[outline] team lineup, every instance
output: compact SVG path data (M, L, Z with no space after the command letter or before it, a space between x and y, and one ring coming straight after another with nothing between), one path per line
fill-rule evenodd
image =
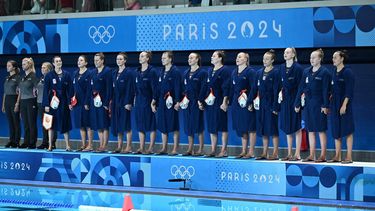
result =
M332 55L333 71L321 65L324 54L322 49L314 50L310 56L310 67L303 69L297 61L297 51L293 48L286 48L284 52L284 64L274 66L275 52L271 49L263 55L263 66L259 71L250 66L250 54L243 52L237 54L235 70L225 65L225 51L215 51L211 57L212 67L207 71L202 68L200 54L193 52L188 57L189 70L181 71L173 63L173 52L165 51L161 56L162 68L155 68L150 65L152 53L144 51L139 54L139 67L135 70L126 66L127 58L126 53L120 52L116 58L117 68L113 70L105 65L105 57L103 53L97 53L94 57L95 68L88 70L87 56L79 55L77 63L78 68L73 75L63 69L61 56L54 56L52 63L44 62L41 67L42 78L36 76L33 58L23 58L22 63L23 74L16 61L10 60L6 63L9 75L4 82L4 92L2 110L6 115L9 125L9 141L5 147L54 150L58 132L64 135L66 151L71 151L69 133L72 128L80 129L82 146L76 151L91 152L106 152L110 132L117 137L117 147L112 153L133 153L140 154L175 155L179 154L180 128L178 112L182 112L184 133L188 136L188 150L182 156L227 157L228 131L228 112L232 112L232 128L241 139L242 151L235 158L265 160L279 160L279 128L287 135L288 155L280 160L287 161L352 163L352 151L354 127L352 104L354 89L354 76L350 67L346 66L347 58L346 51L337 51ZM300 153L302 136L301 129L302 118L308 131L310 155L302 160ZM331 122L332 135L335 141L336 153L334 157L328 160L326 154L328 122ZM37 121L39 115L43 123L43 143L37 147ZM132 124L135 124L139 137L139 148L133 152L132 145ZM263 151L261 155L255 156L256 136L262 137ZM211 149L208 153L204 152L204 130L210 134ZM155 148L156 130L161 131L162 147L157 152ZM98 132L100 146L94 150L93 143L94 130ZM316 135L319 135L321 154L316 156ZM341 146L345 137L347 148L346 157L342 157ZM168 134L173 134L173 149L168 151ZM20 125L21 117L23 122L24 143L20 144L21 132ZM219 131L221 135L221 144L220 151L216 152ZM194 135L198 136L198 150L194 151ZM272 153L267 153L270 139L273 143ZM146 133L150 133L150 144L146 147ZM293 142L295 138L296 148L293 154ZM130 117L134 111L135 123ZM122 143L126 134L126 144Z

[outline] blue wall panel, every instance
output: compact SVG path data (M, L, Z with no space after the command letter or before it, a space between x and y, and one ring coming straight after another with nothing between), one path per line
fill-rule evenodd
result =
M162 50L244 49L283 48L291 46L298 47L328 47L343 46L350 47L375 45L375 6L370 4L365 6L354 6L276 9L243 11L208 12L176 14L126 16L122 17L78 18L47 20L0 22L0 53L7 54L42 53L89 52L96 52L100 51L109 52L119 51Z
M355 165L332 165L301 163L279 162L230 159L207 159L188 157L149 156L96 154L92 153L77 153L28 151L23 150L18 152L3 149L0 154L0 179L18 179L36 181L46 181L103 185L142 187L173 188L181 188L182 184L170 183L168 179L187 179L188 186L194 190L217 191L223 192L289 196L320 199L330 199L352 201L369 201L374 202L375 195L373 183L375 173L373 164Z

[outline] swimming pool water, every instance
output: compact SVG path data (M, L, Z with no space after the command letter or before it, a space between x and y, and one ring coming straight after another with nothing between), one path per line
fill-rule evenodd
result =
M0 209L3 210L68 210L79 210L80 205L94 206L112 208L122 208L124 197L129 193L103 191L79 189L53 188L47 187L24 186L14 185L0 185ZM330 211L337 210L343 211L346 210L360 210L358 209L334 207L306 206L301 205L261 202L245 201L187 197L130 193L134 208L143 210L168 211L212 211L216 210L223 211L275 211L292 210L293 207L298 207L299 210L307 211L324 210Z

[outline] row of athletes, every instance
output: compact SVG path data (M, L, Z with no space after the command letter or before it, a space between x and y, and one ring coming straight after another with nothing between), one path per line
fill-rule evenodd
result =
M206 71L201 68L201 56L197 53L191 53L188 59L189 69L182 74L173 63L173 53L169 51L163 53L161 59L163 67L159 70L150 66L151 52L141 52L139 56L140 67L135 71L126 66L127 57L126 53L119 53L116 58L117 67L114 71L104 65L104 54L98 52L94 57L95 68L90 72L87 68L87 58L82 54L78 59L78 70L72 75L62 69L62 60L60 56L53 57L53 66L46 61L42 66L43 77L39 80L35 74L34 61L30 58L24 58L21 65L26 74L21 77L16 61L8 61L7 68L9 73L4 86L3 112L7 113L10 129L10 140L6 147L17 147L20 139L19 118L19 110L24 122L24 142L19 148L35 148L37 139L37 108L41 116L44 112L53 116L51 128L44 131L42 144L37 148L53 150L56 138L56 130L65 135L66 151L71 151L68 132L72 129L71 114L73 118L73 126L80 129L82 145L79 151L93 151L93 130L98 132L100 144L96 152L105 152L107 148L110 125L112 134L118 137L118 147L112 153L132 153L131 111L135 110L136 126L139 133L140 147L136 152L142 154L153 154L157 128L162 134L162 148L156 154L168 154L168 134L173 132L174 146L169 155L177 155L179 146L179 128L178 111L182 109L184 120L184 131L188 136L188 150L182 155L203 156L204 116L211 141L211 151L206 157L227 157L228 128L227 113L229 104L232 108L233 128L242 141L242 151L236 158L253 158L257 134L263 138L263 153L255 159L278 160L279 133L278 118L280 118L280 129L287 133L288 155L281 160L300 161L301 129L301 112L305 112L306 127L309 132L310 155L302 161L326 162L327 116L329 112L332 119L332 132L336 144L336 154L330 162L341 162L341 139L347 137L347 155L342 163L351 163L354 126L352 106L354 79L351 69L343 64L348 57L345 51L335 51L332 61L335 68L331 71L321 65L324 55L321 48L312 52L310 58L311 66L304 70L297 62L297 54L295 48L287 48L284 52L285 63L278 67L274 67L275 55L273 50L267 51L263 57L264 67L257 71L249 65L249 54L242 52L238 53L236 60L237 67L233 70L224 65L225 55L223 51L215 51L210 59L213 67ZM321 145L321 155L316 159L315 150L315 133L319 134ZM220 152L216 153L218 138L218 131L222 133L222 144ZM145 145L145 133L150 131L150 144L147 151ZM198 150L194 151L194 134L198 134L199 146ZM273 152L269 156L268 149L270 136L273 142ZM293 156L292 149L294 135L296 140L296 149ZM126 147L123 148L123 138L126 133Z

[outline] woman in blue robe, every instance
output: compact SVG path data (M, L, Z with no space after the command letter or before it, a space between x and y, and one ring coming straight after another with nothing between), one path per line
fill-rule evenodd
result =
M275 60L275 53L273 50L269 50L264 54L263 58L263 62L264 68L258 71L256 79L257 87L254 91L254 95L252 96L257 96L259 99L259 109L256 113L257 123L256 121L257 132L257 136L262 137L263 143L263 150L262 155L256 158L258 160L278 160L279 131L278 130L278 115L280 107L277 101L278 99L278 94L280 90L280 80L279 69L278 69L272 65ZM268 156L269 138L272 135L273 147L273 151L272 155ZM254 106L254 108L258 106Z
M136 125L139 135L140 144L140 148L137 152L141 153L145 147L146 132L150 132L150 144L148 150L145 151L144 154L154 154L153 150L155 142L156 136L156 121L154 112L151 108L151 104L153 97L153 93L156 89L157 75L157 71L148 63L151 61L152 53L144 51L139 54L139 62L141 65L137 70L135 81L136 85L136 94L134 110L135 112Z
M91 80L89 88L89 92L87 95L86 105L89 107L90 115L90 123L91 129L98 132L99 140L99 146L96 152L100 153L106 151L108 142L109 134L110 119L109 114L110 103L112 95L112 73L110 68L104 65L104 61L105 57L103 53L97 53L94 57L95 68L91 71Z
M336 153L330 162L341 162L341 152L342 139L346 137L347 147L347 153L346 157L342 162L345 164L352 163L352 152L354 127L353 108L354 82L355 82L354 75L350 67L347 66L343 63L346 62L348 58L346 51L336 51L333 55L333 65L335 66L335 70L332 74L332 91L331 110L330 114L331 120L331 126L333 138L335 139L335 145Z
M90 128L90 121L89 117L90 117L89 107L85 105L85 101L89 92L89 88L91 80L90 76L90 72L87 68L87 57L84 55L79 55L77 63L79 69L74 72L73 81L74 93L72 102L73 107L72 112L73 120L73 124L74 128L78 128L80 130L81 140L81 147L76 151L93 151L92 141L93 143L93 132ZM86 139L88 139L88 143L86 146Z
M284 52L284 58L286 62L280 66L281 86L281 91L279 92L278 101L281 105L280 116L280 129L285 133L287 137L288 155L284 158L281 159L284 161L297 161L301 159L300 154L301 142L302 138L301 125L301 112L295 113L294 104L303 72L301 65L297 61L297 53L295 48L286 48ZM296 149L294 157L292 153L293 143L293 138L294 134L296 141Z
M324 56L323 50L319 49L311 52L310 59L311 67L309 67L304 71L295 101L295 111L299 112L304 100L306 105L304 106L306 129L308 130L310 154L307 158L303 159L303 162L309 162L313 161L318 162L326 162L326 153L327 137L326 133L327 127L327 119L329 104L329 98L328 96L330 88L330 75L327 69L320 65ZM317 160L315 156L316 142L315 133L319 133L319 136L321 148L321 155Z
M188 60L188 63L190 67L183 75L183 98L180 104L182 111L184 122L184 131L188 137L188 147L187 151L182 155L189 156L187 155L198 156L203 156L204 154L203 147L204 149L204 117L203 108L205 89L205 85L207 78L207 72L201 68L201 56L197 53L190 53ZM199 146L198 151L194 151L194 135L198 133Z
M215 51L211 58L211 63L214 67L209 70L206 84L205 103L205 110L207 126L207 130L210 134L211 144L211 151L206 157L219 157L217 158L227 157L228 129L228 118L227 113L229 101L230 88L230 84L231 70L226 66L224 66L224 61L225 55L224 51ZM216 151L218 136L218 132L222 132L222 145L220 153L216 155Z
M120 153L122 150L124 132L126 132L126 145L125 152L130 152L132 149L132 142L131 119L131 114L132 106L134 102L135 92L135 74L130 68L125 66L126 62L128 58L126 54L122 52L117 55L116 60L118 67L113 73L113 94L111 106L111 124L112 134L118 138L118 144L117 149L112 152L115 153Z
M181 74L177 68L177 67L172 64L173 60L173 54L171 51L167 51L162 54L162 65L164 66L158 76L158 81L156 84L156 90L153 94L152 107L153 111L156 111L156 116L157 128L162 134L162 148L160 153L167 153L168 149L168 133L173 132L174 147L173 148L169 155L173 156L178 154L179 140L180 136L179 131L179 116L178 112L180 107L179 103L181 100Z
M241 153L235 158L241 158L246 159L254 157L254 149L256 141L256 117L255 112L250 105L251 101L248 100L250 94L255 87L255 81L256 72L253 68L249 66L249 54L243 52L239 52L237 56L236 61L237 68L233 71L232 76L231 100L232 114L232 127L236 132L239 137L241 137L242 149ZM247 153L247 148L249 140L250 137L250 147Z
M70 113L70 109L72 109L71 100L73 96L73 87L71 75L66 71L62 70L62 60L60 56L55 56L53 59L54 70L46 74L45 78L45 82L43 92L43 99L42 104L45 109L45 112L53 116L52 125L48 132L49 138L49 146L48 151L52 151L52 144L54 133L54 131L58 131L64 135L64 139L66 144L66 151L72 151L70 146L69 135L69 131L72 129ZM50 102L55 95L58 98L59 102L57 107L53 107L53 103Z

